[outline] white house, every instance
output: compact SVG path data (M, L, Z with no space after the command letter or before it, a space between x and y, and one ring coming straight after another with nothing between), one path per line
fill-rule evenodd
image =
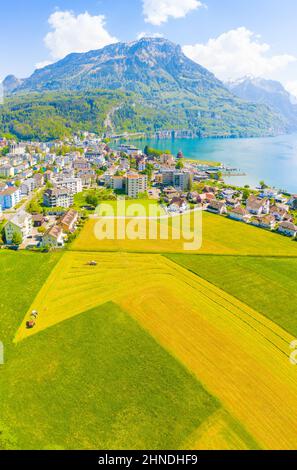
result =
M9 165L4 165L0 167L0 176L8 178L13 177L15 173L14 168L13 166Z
M47 246L51 248L60 248L64 246L64 240L63 231L61 227L57 225L55 225L49 229L44 235L42 240L42 244L43 246Z
M212 200L214 201L210 202L207 208L207 211L217 214L221 214L220 215L227 213L226 203L223 201Z
M279 228L278 231L283 234L287 236L296 237L297 233L297 226L295 225L291 222L282 222L279 224Z
M246 205L246 208L248 212L254 215L258 216L264 214L268 214L269 212L270 207L270 203L269 199L263 198L265 199L258 199L256 196L252 195L248 198Z
M170 203L170 204L167 211L176 213L180 212L183 212L189 209L189 205L186 200L183 199L179 197L174 197Z
M14 234L19 234L22 240L28 236L32 227L32 215L27 213L24 211L20 211L9 221L7 223L4 228L5 234L6 244L12 244Z
M229 215L228 213L230 219L246 222L251 218L251 214L244 208L240 207L236 207L231 210L230 209Z
M22 184L20 188L21 190L21 194L24 195L28 195L35 189L36 185L35 179L34 178L30 178L26 180L22 183Z

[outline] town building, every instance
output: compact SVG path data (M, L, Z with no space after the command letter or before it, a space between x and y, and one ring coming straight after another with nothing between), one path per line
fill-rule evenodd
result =
M233 207L228 214L229 218L239 221L248 222L251 218L252 217L251 215L245 208L241 207Z
M207 211L217 214L221 214L220 215L227 213L227 210L226 205L224 201L212 200L207 207Z
M20 211L11 218L6 224L4 228L5 234L5 239L7 244L12 244L14 235L17 234L19 235L22 241L29 235L32 227L32 216L24 211Z
M134 174L131 174L126 176L125 181L125 190L127 195L131 198L137 198L139 194L144 193L147 191L148 183L148 179L147 175Z
M36 187L35 179L34 178L30 178L26 180L21 184L20 190L21 188L21 194L25 196L29 195Z
M296 237L297 233L297 226L293 224L295 223L285 221L283 223L282 221L279 225L278 231L282 234L292 237Z
M68 189L62 188L50 188L45 191L43 197L43 202L46 207L63 207L67 208L73 205L73 195Z
M4 165L0 167L0 176L2 177L9 178L14 176L15 172L14 167L10 165Z
M62 227L58 226L59 225L55 225L49 229L43 236L42 243L43 246L46 246L50 248L62 248L64 245L64 239Z
M21 198L21 192L19 188L13 187L9 187L0 193L0 206L1 206L3 210L8 209L10 209L14 207L20 202Z
M82 180L79 178L59 178L54 181L54 183L55 187L59 189L66 189L73 195L82 192L83 188L82 184Z
M66 213L61 219L60 224L62 228L65 232L74 232L75 230L78 219L78 212L72 209L66 212Z
M255 215L259 216L263 214L268 214L270 209L270 203L269 199L264 198L260 199L253 195L252 195L247 199L246 206L247 211L253 215Z

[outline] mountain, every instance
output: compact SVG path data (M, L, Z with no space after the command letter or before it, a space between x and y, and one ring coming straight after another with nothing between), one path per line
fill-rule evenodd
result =
M6 94L9 94L15 91L16 89L22 85L23 81L22 79L19 79L13 75L8 75L4 80L2 84L3 86L3 88Z
M287 123L287 127L291 130L297 130L297 106L294 102L290 93L286 91L282 84L276 81L262 79L262 78L245 77L233 82L229 82L227 85L230 91L240 98L255 103L268 105L273 110L281 114Z
M4 80L11 85L5 88L7 99L4 108L0 109L0 127L19 136L35 135L37 126L42 138L56 134L50 123L60 124L60 133L81 129L114 132L131 131L129 130L150 132L167 129L190 129L196 136L207 137L236 137L274 135L288 130L285 119L265 105L252 104L235 97L213 74L184 55L180 46L161 38L143 38L137 42L112 44L102 49L85 53L73 53L56 63L35 71L32 76L17 83L16 79ZM110 101L105 97L110 95Z

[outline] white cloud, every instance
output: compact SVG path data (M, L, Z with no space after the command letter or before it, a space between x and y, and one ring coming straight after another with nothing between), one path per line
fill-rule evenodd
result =
M160 25L167 22L170 17L177 18L183 18L190 12L204 6L202 2L198 0L143 0L143 12L145 17L145 21L148 23L159 26Z
M106 31L105 22L105 15L92 16L87 12L76 15L70 11L57 11L50 15L48 22L52 29L44 38L45 45L49 50L52 61L58 60L64 57L71 52L86 52L93 49L99 49L118 40ZM45 64L48 65L51 61L43 61L36 65L40 67Z
M294 97L297 99L297 81L290 81L285 84L285 86L286 90Z
M185 54L192 59L210 70L221 80L236 79L248 75L270 78L273 73L288 66L291 63L297 61L296 57L287 54L277 55L270 54L271 46L261 41L261 37L244 27L240 27L222 34L216 38L209 39L206 44L185 45L183 49Z
M144 32L140 32L137 36L137 40L139 40L143 38L163 38L164 36L163 34L159 33Z

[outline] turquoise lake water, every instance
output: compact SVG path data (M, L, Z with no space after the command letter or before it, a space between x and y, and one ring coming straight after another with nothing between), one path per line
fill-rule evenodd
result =
M246 176L233 176L227 179L230 184L241 185L248 184L253 187L257 186L261 180L274 187L291 192L297 193L297 134L268 138L246 139L202 139L150 140L133 141L131 143L138 147L143 149L146 144L161 150L170 150L173 154L177 154L180 149L186 157L199 160L217 161L238 169L242 172L246 173Z

